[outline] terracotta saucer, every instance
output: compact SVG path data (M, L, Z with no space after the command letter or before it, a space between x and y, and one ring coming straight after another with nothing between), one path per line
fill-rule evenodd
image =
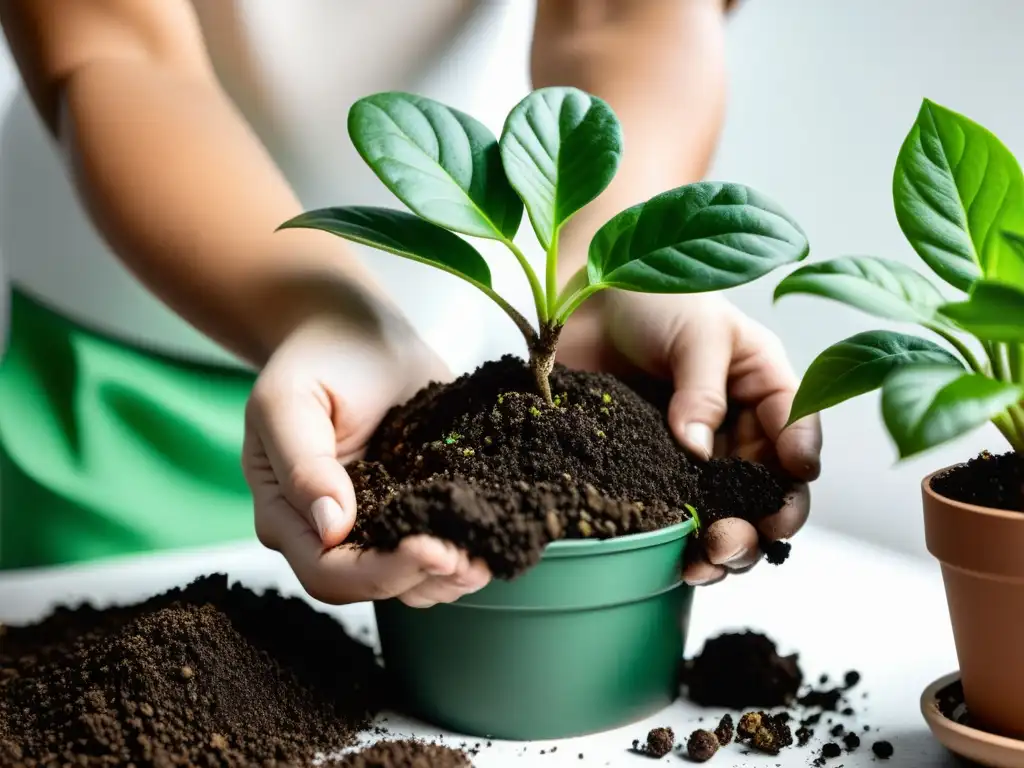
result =
M991 734L954 721L943 715L938 706L938 695L945 687L958 680L960 673L952 673L937 680L927 687L923 693L920 702L921 711L931 731L941 744L955 754L990 768L1024 768L1024 741Z

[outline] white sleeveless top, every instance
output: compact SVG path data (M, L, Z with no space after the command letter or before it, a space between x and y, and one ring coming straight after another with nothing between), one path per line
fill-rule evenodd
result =
M528 49L535 3L514 0L193 0L214 65L222 84L281 167L306 209L330 205L371 204L402 207L358 157L348 137L346 123L349 106L363 95L396 88L433 97L476 116L498 134L507 111L528 91ZM16 96L0 128L0 254L12 283L77 322L155 351L192 360L241 365L233 356L196 331L157 300L113 256L84 213L49 138L23 92ZM427 342L458 372L471 369L483 359L516 348L518 332L495 305L457 278L386 253L357 249L403 307ZM511 256L487 242L480 247L491 262L496 288L524 311L532 307L523 277ZM520 233L530 234L526 217ZM538 248L527 252L539 259Z

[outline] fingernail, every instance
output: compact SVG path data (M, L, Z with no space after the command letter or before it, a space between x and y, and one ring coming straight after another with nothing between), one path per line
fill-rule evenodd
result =
M322 540L326 537L326 533L341 523L342 509L336 500L331 497L322 497L313 502L310 510L313 521Z
M709 459L713 451L714 439L713 433L711 429L708 425L698 422L688 423L684 428L684 435L688 443L696 449L702 452L705 459Z
M725 574L718 576L694 579L685 579L686 585L695 587L712 585L721 581L725 578Z

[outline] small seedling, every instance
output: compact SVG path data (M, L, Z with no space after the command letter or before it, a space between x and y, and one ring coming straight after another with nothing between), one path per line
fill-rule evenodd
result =
M523 333L538 389L547 405L553 405L549 381L560 332L570 315L597 292L610 289L642 292L686 294L722 290L750 282L782 265L802 261L809 251L804 232L776 204L758 192L740 184L704 181L672 189L616 214L596 232L584 263L561 287L558 283L559 239L566 224L609 186L623 156L623 133L616 115L605 101L572 87L549 87L531 92L508 114L500 139L475 118L431 99L402 92L382 92L356 101L348 115L348 133L359 154L384 184L411 212L364 206L325 208L306 212L284 223L280 228L312 228L439 268L467 281L491 298ZM536 318L535 324L493 289L488 262L465 237L489 239L503 244L522 267L531 289ZM515 240L525 210L546 258L541 277Z
M898 262L869 256L848 256L801 267L781 281L775 292L776 300L788 294L806 294L833 299L885 320L917 324L946 342L949 349L923 337L882 330L859 333L826 349L809 365L795 398L789 423L880 388L882 417L902 460L953 439L991 420L1018 454L1024 451L1024 222L1024 176L1016 159L995 135L973 121L926 99L898 154L892 188L896 217L906 239L933 273L960 295L951 302L929 278Z

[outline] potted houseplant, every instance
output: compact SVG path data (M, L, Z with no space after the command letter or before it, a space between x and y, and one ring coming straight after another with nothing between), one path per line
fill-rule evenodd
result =
M715 517L716 500L700 497L699 468L687 459L652 406L610 376L567 371L554 364L559 334L567 320L587 299L604 290L689 293L728 289L805 258L809 248L803 232L773 201L741 184L702 182L666 191L613 217L594 235L585 264L563 285L558 284L559 233L569 220L609 185L624 151L621 127L608 104L578 89L558 87L533 91L509 113L499 140L475 118L428 98L394 91L358 100L349 112L348 133L363 159L409 211L356 206L308 211L281 226L315 229L444 270L487 294L523 333L529 361L503 357L447 385L432 385L385 417L362 462L349 467L359 494L359 531L364 545L387 549L413 533L430 533L451 540L487 562L497 579L475 595L424 610L385 600L375 605L385 661L411 712L463 733L522 739L551 738L604 729L641 717L673 700L692 592L681 581L682 554L690 534ZM528 318L493 289L488 264L467 237L498 241L518 260L532 291L534 317ZM719 499L719 507L767 514L781 507L783 486L750 489L751 500ZM515 241L525 210L546 259L540 276ZM615 477L630 462L644 485ZM742 462L733 461L714 470L728 472Z
M880 389L882 418L901 458L917 455L991 421L1005 437L1011 451L986 453L968 462L932 473L922 481L927 548L941 563L965 699L972 721L997 734L1024 737L1024 494L1021 455L1024 444L1024 178L1015 157L991 132L965 117L926 99L897 156L892 189L897 220L909 244L944 285L944 292L916 270L887 259L853 256L802 266L781 281L774 295L806 294L836 300L883 319L919 325L943 342L892 331L861 332L824 350L807 368L794 402L791 421Z

